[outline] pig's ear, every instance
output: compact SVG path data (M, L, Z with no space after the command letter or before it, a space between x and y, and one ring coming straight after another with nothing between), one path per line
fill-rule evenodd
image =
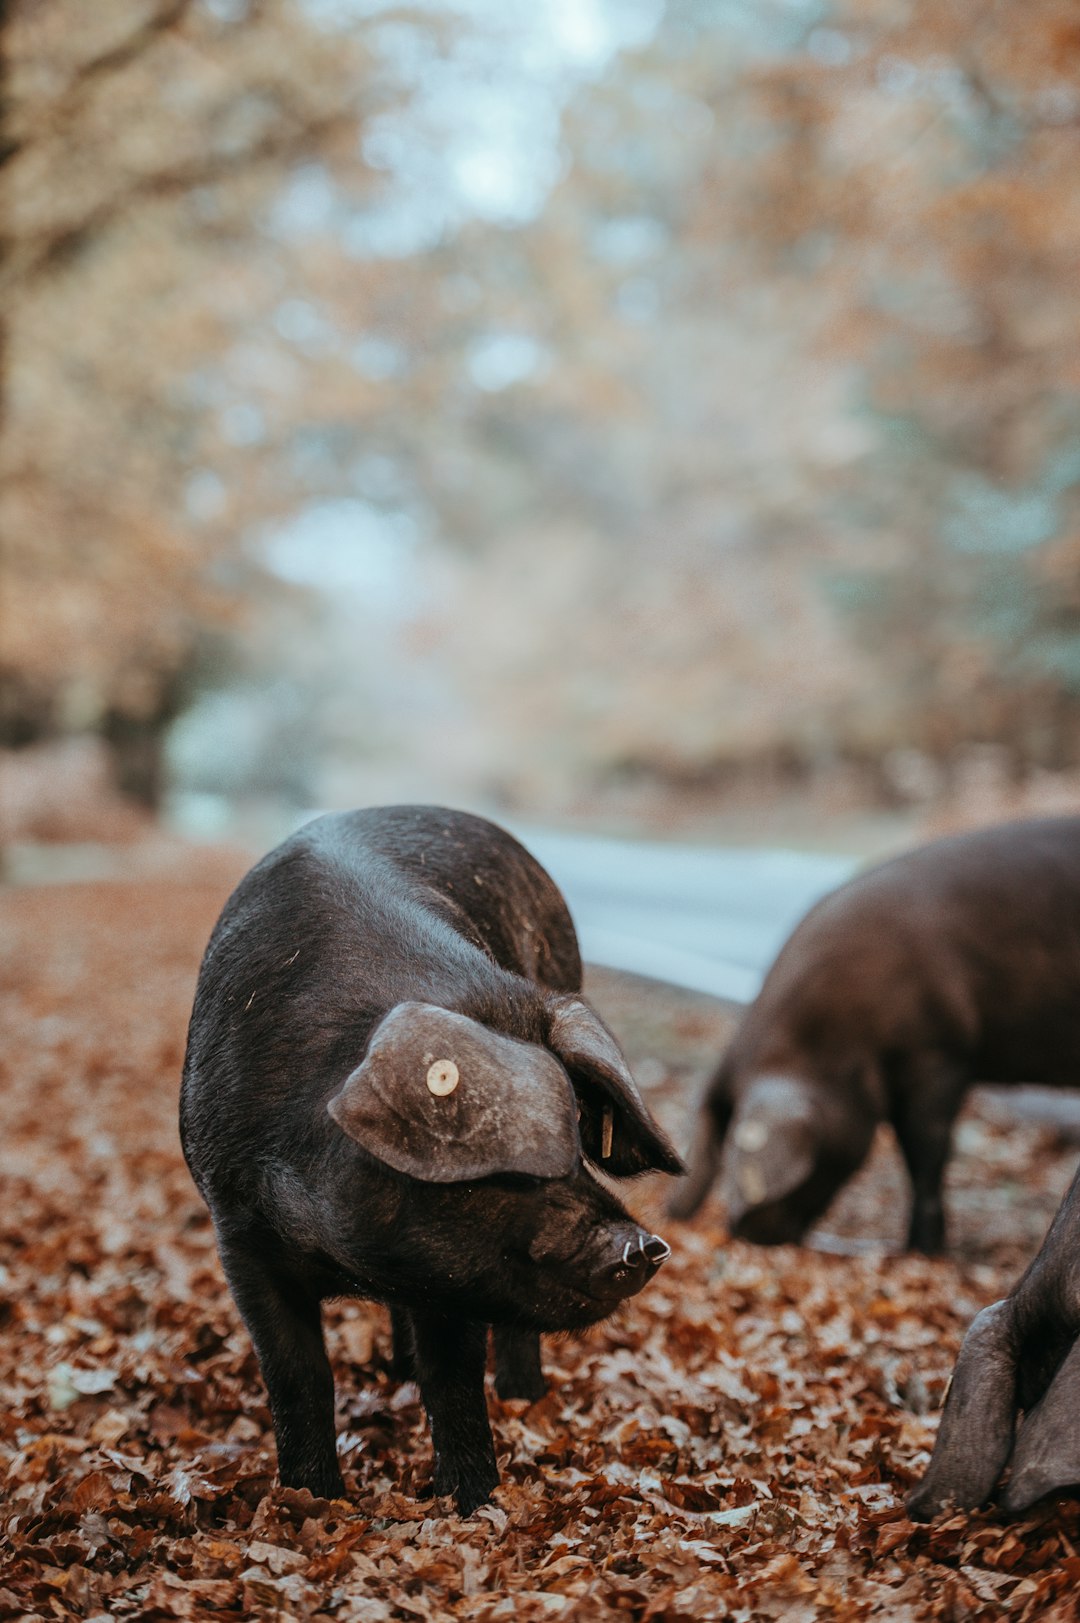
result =
M580 1108L580 1136L585 1155L602 1170L616 1177L633 1176L654 1169L676 1174L685 1171L680 1157L650 1114L613 1036L592 1009L579 998L553 998L549 1046L568 1071Z
M1009 1456L1013 1441L1017 1401L1016 1328L1012 1302L1008 1297L983 1309L974 1319L964 1339L951 1380L931 1462L924 1477L907 1500L908 1515L915 1521L928 1521L945 1508L972 1510L988 1500ZM1070 1426L1074 1425L1075 1405L1067 1412ZM1039 1413L1039 1406L1032 1413L1032 1421Z
M386 1016L371 1038L365 1058L328 1102L327 1111L342 1130L370 1153L399 1172L425 1182L451 1184L506 1172L551 1179L569 1175L580 1156L574 1099L563 1069L545 1048L506 1037L462 1015L421 1003L402 1003Z
M721 1193L727 1212L729 1226L734 1228L747 1214L778 1205L800 1190L816 1172L821 1144L820 1123L815 1115L815 1103L801 1079L781 1074L766 1074L755 1078L742 1093L727 1135L724 1150Z
M1001 1499L1002 1508L1010 1514L1019 1514L1047 1494L1075 1487L1080 1481L1080 1429L1077 1424L1080 1393L1080 1343L1075 1341L1048 1389L1036 1405L1026 1414L1010 1461L1010 1477Z
M801 1120L773 1121L755 1114L748 1114L737 1119L727 1138L723 1164L722 1192L729 1224L734 1225L747 1212L783 1201L803 1186L814 1173L816 1165L816 1146L812 1130Z

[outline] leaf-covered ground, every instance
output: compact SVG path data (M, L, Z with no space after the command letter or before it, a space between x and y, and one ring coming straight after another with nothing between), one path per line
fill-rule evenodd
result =
M950 1185L953 1255L938 1263L888 1254L903 1231L906 1191L887 1142L828 1218L814 1248L765 1251L726 1242L717 1220L677 1230L662 1217L662 1188L639 1186L632 1203L674 1241L674 1255L651 1286L603 1328L546 1346L551 1392L535 1406L490 1400L503 1476L496 1503L465 1522L425 1495L431 1455L416 1391L389 1378L387 1321L378 1307L346 1302L328 1312L349 1501L328 1503L276 1488L269 1416L252 1350L223 1285L208 1220L180 1158L174 1113L186 1018L201 948L234 872L204 857L143 881L25 886L3 898L2 1313L0 1317L0 1618L294 1617L370 1623L389 1618L915 1618L1072 1617L1080 1580L1080 1507L1059 1503L1008 1527L987 1514L915 1528L903 1518L900 1496L924 1463L962 1329L979 1306L1001 1293L1039 1242L1077 1156L1045 1128L1013 1123L990 1098L975 1099L963 1120ZM619 1032L663 1120L683 1141L692 1097L731 1023L717 1004L598 973L589 990Z

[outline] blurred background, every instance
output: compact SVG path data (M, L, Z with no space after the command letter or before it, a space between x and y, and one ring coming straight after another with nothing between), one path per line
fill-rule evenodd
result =
M151 828L264 843L312 809L402 798L442 800L537 824L717 841L766 838L871 849L921 829L1052 806L1080 807L1080 15L1071 0L994 6L963 0L224 0L14 0L7 10L2 494L1 821L8 842L117 840Z

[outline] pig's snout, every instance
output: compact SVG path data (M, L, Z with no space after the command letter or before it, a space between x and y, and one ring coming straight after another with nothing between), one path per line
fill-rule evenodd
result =
M670 1255L671 1248L661 1237L637 1227L619 1227L605 1237L605 1242L589 1261L589 1290L598 1297L619 1299L637 1293Z

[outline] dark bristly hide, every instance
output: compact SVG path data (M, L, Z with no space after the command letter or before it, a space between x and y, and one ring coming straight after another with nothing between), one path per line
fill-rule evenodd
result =
M914 1186L909 1246L933 1254L945 1243L941 1185L954 1121L967 1088L975 1082L1080 1085L1080 816L1008 824L939 840L861 874L814 907L785 944L706 1093L689 1177L670 1206L674 1216L689 1217L701 1205L720 1170L731 1232L763 1244L799 1240L862 1162L881 1120L893 1125Z
M581 964L572 922L557 887L517 841L481 818L430 807L395 807L323 817L307 825L252 869L226 904L202 963L190 1027L181 1098L181 1135L191 1172L211 1211L228 1282L256 1346L271 1402L282 1482L328 1496L344 1491L335 1448L332 1378L323 1343L320 1302L329 1296L360 1295L391 1306L397 1372L416 1375L429 1418L435 1450L434 1488L467 1513L488 1498L498 1480L483 1388L488 1326L493 1326L499 1395L536 1398L543 1390L538 1333L585 1327L641 1288L669 1252L663 1241L645 1232L589 1170L590 1162L619 1177L653 1169L678 1172L682 1164L647 1111L613 1037L580 996Z
M1010 1475L999 1500L1004 1511L1015 1516L1048 1494L1080 1484L1080 1195L1080 1172L1065 1197L1041 1249L1009 1296L980 1311L968 1330L952 1378L931 1463L924 1478L907 1499L911 1518L925 1522L946 1508L974 1509L990 1498L1007 1465Z

